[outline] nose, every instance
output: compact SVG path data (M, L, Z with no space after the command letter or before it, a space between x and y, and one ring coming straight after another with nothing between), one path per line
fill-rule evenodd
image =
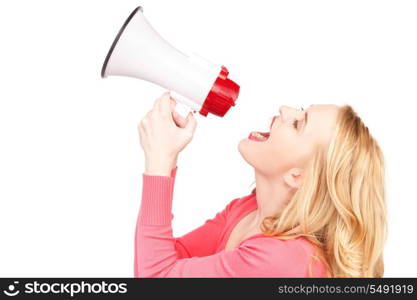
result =
M286 120L295 118L297 119L301 117L302 117L303 113L302 111L285 105L281 106L280 106L279 110L282 120Z
M283 106L280 106L279 111L280 115L283 117L291 108L285 105L281 105Z

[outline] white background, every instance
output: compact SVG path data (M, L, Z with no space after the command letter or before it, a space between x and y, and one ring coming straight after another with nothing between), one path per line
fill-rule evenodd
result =
M384 151L387 164L387 199L389 206L389 237L385 252L386 276L417 276L415 228L416 224L416 135L415 114L417 99L417 3L413 1L173 1L45 1L0 1L0 275L9 277L32 276L78 276L133 277L134 228L140 201L144 161L136 126L164 90L156 85L129 78L100 78L100 70L109 47L124 20L137 5L143 5L145 16L156 30L175 47L185 52L194 52L229 69L231 78L241 85L241 93L235 107L223 118L197 116L198 126L193 142L180 154L173 206L175 237L195 228L224 208L231 200L249 194L255 174L238 153L237 144L253 130L261 130L282 104L296 107L322 103L351 104L368 126Z

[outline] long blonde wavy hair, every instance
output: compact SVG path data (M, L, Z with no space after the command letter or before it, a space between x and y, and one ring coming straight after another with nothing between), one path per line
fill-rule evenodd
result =
M318 148L306 167L303 184L294 194L291 200L279 214L265 218L261 226L261 230L264 234L284 240L303 236L309 240L318 251L318 256L327 266L328 277L382 277L384 272L383 251L387 233L386 218L385 185L384 156L376 141L351 106L345 105L340 108L334 135L329 144L328 149ZM257 193L255 188L251 193Z

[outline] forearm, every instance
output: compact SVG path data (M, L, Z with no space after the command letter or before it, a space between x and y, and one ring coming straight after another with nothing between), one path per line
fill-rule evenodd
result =
M177 168L173 168L169 176L151 176L143 173L143 179L142 200L136 225L134 275L136 277L152 277L164 269L165 264L168 260L162 255L155 256L154 250L161 248L160 241L154 239L153 237L161 234L161 232L168 234L169 243L171 249L170 254L175 253L175 241L172 236L171 221L173 215L171 211L172 207L173 188L175 181L175 177Z

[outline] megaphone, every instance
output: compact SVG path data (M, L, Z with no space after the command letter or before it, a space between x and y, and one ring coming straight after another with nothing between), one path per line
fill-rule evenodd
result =
M109 50L102 67L101 74L103 78L110 75L134 77L154 83L170 91L171 96L176 102L175 111L185 118L190 111L198 112L205 117L209 113L223 117L235 102L238 96L240 87L227 77L229 73L226 67L212 63L196 54L186 55L175 48L162 38L151 26L143 15L143 9L139 5L128 17L119 31Z

